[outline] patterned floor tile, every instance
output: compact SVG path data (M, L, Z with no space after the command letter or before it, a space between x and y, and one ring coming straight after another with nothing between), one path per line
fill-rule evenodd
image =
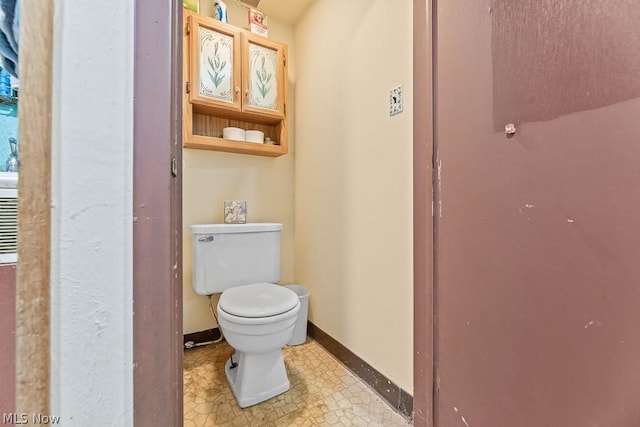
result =
M184 351L184 411L185 427L234 426L243 427L254 426L258 427L319 426L407 426L411 423L398 414L367 386L340 364L316 342L310 338L304 345L283 348L284 358L291 385L290 391L264 402L245 409L239 408L225 377L223 364L234 351L225 341Z

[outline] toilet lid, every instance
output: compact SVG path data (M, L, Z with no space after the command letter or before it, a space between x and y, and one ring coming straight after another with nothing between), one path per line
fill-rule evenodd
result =
M295 292L282 286L269 283L258 283L230 288L224 291L221 296L218 305L219 309L227 313L235 316L253 318L275 316L286 312L296 307L298 303L298 297Z

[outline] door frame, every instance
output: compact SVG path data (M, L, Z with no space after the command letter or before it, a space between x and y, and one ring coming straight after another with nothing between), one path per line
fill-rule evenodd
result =
M413 368L414 396L413 422L416 427L430 427L435 426L434 400L436 391L434 349L435 351L434 292L434 224L436 217L433 213L433 174L435 114L434 103L434 60L435 42L434 21L436 0L414 0L413 5L413 197L414 305L414 364Z
M158 0L135 0L134 29L134 88L133 209L134 213L133 240L133 354L134 361L133 394L134 426L183 425L183 390L182 261L182 2L177 0L164 1L160 6Z
M53 1L22 0L20 30L20 76L21 82L18 113L19 123L29 123L29 126L19 126L18 133L20 144L20 171L18 183L18 259L16 270L16 362L15 413L34 413L49 414L50 404L50 262L51 208L51 134L53 41Z
M436 0L413 0L413 82L414 86L413 139L413 219L414 271L414 380L413 417L415 426L434 426L435 367L434 362L434 261L433 232L435 219L432 214L433 193L434 101L434 65L433 56L435 41L434 21ZM162 16L164 24L159 31L152 18L139 17L142 13L136 13L136 41L146 31L151 29L155 40L162 39L162 44L136 44L135 66L137 70L135 83L136 95L148 95L152 106L153 93L139 92L138 81L168 60L172 64L171 103L154 105L158 114L149 117L150 121L166 116L172 105L177 106L172 110L171 155L178 158L178 188L173 201L164 193L163 203L169 203L173 220L181 220L181 124L181 111L182 69L181 30L182 6L174 1L172 17ZM180 392L180 396L172 395L174 405L161 405L156 401L156 413L172 410L165 406L173 406L173 412L158 420L174 419L177 426L182 424L182 335L181 221L171 224L175 233L171 241L179 272L171 277L170 287L176 294L164 294L165 300L154 300L162 307L170 306L173 320L170 328L172 352L158 353L152 343L138 343L137 336L143 339L151 329L158 334L165 334L162 312L153 311L145 323L134 319L134 356L152 353L157 357L156 366L170 366L172 389ZM134 375L134 404L136 421L147 422L149 410L139 411L146 391L167 389L167 378L140 374ZM138 249L135 244L136 234L134 227L134 279L136 283L150 248L160 260L164 255L160 245ZM134 169L143 173L134 175L134 206L138 206L135 189L141 180L153 178L149 174L158 174L150 167L145 168L144 156L134 156ZM133 146L138 147L138 136L143 137L155 125L140 123L134 114L135 137ZM138 298L149 298L149 304L154 297L146 296L142 285L134 285L134 300L144 306ZM136 5L145 4L150 5L155 0L138 0ZM172 46L170 58L166 57L168 43ZM156 62L146 61L149 54L156 57ZM167 215L165 208L157 211L157 215ZM147 147L146 154L152 155L151 149L158 147Z
M181 29L182 3L177 0L167 0L161 9L155 0L136 0L134 23L134 175L134 210L133 245L133 267L134 403L134 422L135 426L182 425L182 275L180 254L182 245L181 202L181 62L172 59L181 57ZM50 311L51 177L53 25L54 5L51 1L21 0L21 78L19 122L31 125L19 127L21 166L19 185L18 263L16 276L16 380L15 395L16 413L50 413ZM176 177L171 174L173 163L176 168Z

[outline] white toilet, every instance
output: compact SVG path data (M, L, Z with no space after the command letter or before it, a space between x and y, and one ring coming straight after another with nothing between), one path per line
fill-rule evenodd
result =
M299 299L295 292L274 283L279 280L280 266L280 239L282 224L272 223L254 223L250 224L212 224L191 226L193 241L193 287L196 293L203 295L222 293L217 308L219 326L229 344L234 348L235 352L225 364L226 375L239 406L243 408L259 403L287 391L290 386L282 355L282 348L292 336L300 307Z

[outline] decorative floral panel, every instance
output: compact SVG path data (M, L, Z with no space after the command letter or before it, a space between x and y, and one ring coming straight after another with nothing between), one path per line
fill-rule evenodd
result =
M278 104L277 69L277 51L254 44L249 43L248 49L249 53L249 97L248 101L250 106L273 110L277 110Z
M199 27L200 45L200 82L199 87L200 95L209 97L229 102L233 102L233 38L227 35L213 31L207 28Z

